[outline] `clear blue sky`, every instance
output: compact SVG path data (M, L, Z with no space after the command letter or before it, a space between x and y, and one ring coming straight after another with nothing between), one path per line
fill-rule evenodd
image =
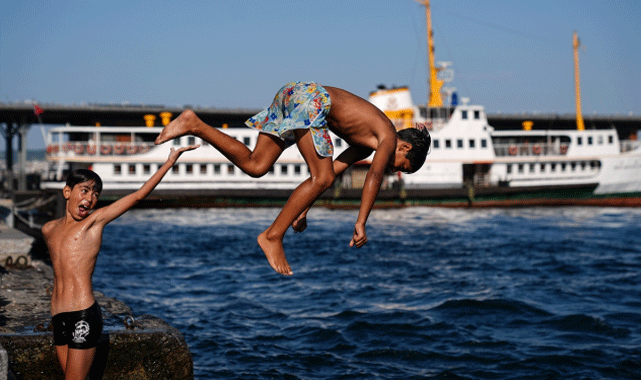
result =
M365 98L378 84L410 86L415 103L424 103L427 94L425 13L421 5L412 0L293 0L107 1L24 0L3 2L0 6L0 102L36 101L46 110L46 104L121 103L256 109L267 105L280 85L293 80L309 80L344 88ZM484 105L489 113L547 112L571 114L574 110L572 32L576 29L585 48L580 57L584 114L641 114L641 2L633 0L600 1L594 0L554 0L532 1L494 0L431 0L437 61L452 61L456 76L449 86L455 87L460 97L469 97L472 103ZM42 146L40 133L34 125L29 135L29 147Z

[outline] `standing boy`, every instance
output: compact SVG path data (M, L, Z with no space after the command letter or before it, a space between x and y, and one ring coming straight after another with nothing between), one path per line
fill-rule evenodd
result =
M365 225L385 175L393 171L414 172L421 167L429 150L431 140L426 130L408 129L397 132L392 123L382 111L366 100L339 88L321 86L315 83L292 82L281 88L270 107L249 119L245 124L260 131L255 148L252 152L244 144L206 124L193 111L187 110L165 127L154 143L160 144L183 135L190 134L207 141L233 163L250 176L257 177L265 175L287 146L296 144L309 168L310 177L296 188L271 226L257 237L257 241L273 269L284 275L293 275L292 271L286 259L282 242L285 234L291 224L296 232L306 228L306 213L318 196L330 187L337 176L353 164L375 152L364 184L359 212L350 246L361 247L367 240ZM333 161L333 147L329 131L344 139L350 146Z
M122 198L108 206L92 211L96 206L102 186L101 178L94 172L86 169L77 169L69 175L63 193L66 200L66 212L62 218L48 222L43 226L42 231L51 257L54 273L54 285L51 306L54 341L57 355L66 379L75 379L84 380L89 372L102 331L102 317L100 308L94 298L91 278L93 273L100 248L104 226L120 216L144 198L153 190L184 151L195 149L197 145L176 150L172 149L167 161L139 190Z

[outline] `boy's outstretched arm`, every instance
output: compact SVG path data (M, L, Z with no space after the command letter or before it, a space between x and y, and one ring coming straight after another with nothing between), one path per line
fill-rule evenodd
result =
M169 156L167 160L158 170L154 175L147 180L140 189L119 199L110 205L99 209L94 212L96 218L94 222L105 225L122 215L136 204L148 196L158 184L175 163L183 152L195 149L200 145L193 145L176 150L172 147Z
M365 179L358 216L355 226L353 237L350 243L350 247L355 246L361 248L367 241L367 237L365 227L366 222L373 206L379 191L389 163L396 149L396 138L388 138L381 141L375 153L371 164Z

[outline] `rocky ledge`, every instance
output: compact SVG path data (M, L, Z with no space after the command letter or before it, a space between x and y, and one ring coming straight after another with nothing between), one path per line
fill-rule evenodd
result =
M42 261L29 258L27 262L2 262L0 268L0 363L0 379L64 379L63 374L57 361L53 344L53 334L50 330L50 294L53 282L53 272L51 267ZM95 296L103 311L105 326L97 351L90 375L90 379L123 380L170 379L174 380L193 379L193 363L190 351L182 334L163 320L147 315L134 317L130 308L120 301L97 292Z

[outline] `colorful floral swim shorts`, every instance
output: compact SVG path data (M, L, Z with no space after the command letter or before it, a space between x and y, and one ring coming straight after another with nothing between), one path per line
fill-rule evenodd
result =
M285 142L287 147L296 143L293 129L309 129L317 152L320 156L329 157L333 155L334 149L325 118L330 111L331 103L329 95L323 87L313 82L291 82L280 89L276 95L271 106L252 117L245 122L246 125L259 131L277 136Z

